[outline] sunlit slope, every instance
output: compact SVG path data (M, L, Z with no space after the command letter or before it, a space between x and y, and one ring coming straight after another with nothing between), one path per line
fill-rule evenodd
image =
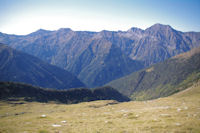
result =
M200 133L200 88L199 83L185 90L172 96L158 99L150 101L142 101L144 102L135 101L123 103L117 103L113 101L103 101L87 102L78 104L74 104L70 105L49 103L47 104L34 102L30 103L22 102L6 102L0 101L0 132L5 133L54 133L58 132L67 133L126 133L164 133L168 132L187 133ZM42 119L41 115L45 114L47 116Z
M107 84L108 85L118 90L125 95L130 97L134 100L145 100L154 99L156 98L168 96L172 94L181 90L183 90L195 82L200 79L200 48L194 48L194 49L188 52L179 55L172 58L161 63L156 64L146 69L141 70L130 74L130 75L124 77L113 81Z

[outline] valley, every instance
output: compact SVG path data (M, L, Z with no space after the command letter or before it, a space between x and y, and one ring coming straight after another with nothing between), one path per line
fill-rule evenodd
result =
M0 106L0 133L108 133L140 133L181 132L185 133L189 132L196 133L200 132L200 87L199 83L200 75L200 64L199 32L191 32L186 33L177 31L168 25L156 24L144 30L133 28L124 32L120 31L116 32L108 31L95 32L79 31L73 31L70 29L61 29L54 31L39 30L33 33L23 36L0 34Z

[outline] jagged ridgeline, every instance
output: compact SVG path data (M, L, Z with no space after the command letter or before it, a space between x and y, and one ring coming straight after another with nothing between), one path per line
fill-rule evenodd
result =
M0 82L0 99L3 100L21 100L30 101L47 102L54 101L54 102L71 104L72 103L86 102L90 101L99 100L115 100L120 102L129 101L129 97L124 96L114 89L110 87L104 87L93 89L93 90L85 88L80 88L65 90L46 89L25 84L20 83L6 82Z
M168 96L174 93L184 89L196 82L200 79L200 48L195 48L190 51L179 55L165 61L161 63L159 63L150 67L131 74L122 78L115 80L107 84L117 89L118 91L134 100L144 100L153 99L161 97Z
M0 42L8 45L14 48L35 56L49 63L64 69L70 72L76 76L89 87L94 87L101 86L113 80L117 79L126 75L167 59L178 54L191 50L193 48L200 46L200 32L183 32L175 30L169 25L156 24L144 30L137 28L132 28L127 31L108 31L104 30L100 32L76 31L66 28L53 31L43 30L41 29L33 33L23 36L12 35L0 33Z

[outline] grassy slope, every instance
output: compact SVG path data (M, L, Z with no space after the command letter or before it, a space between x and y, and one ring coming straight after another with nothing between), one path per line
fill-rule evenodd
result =
M170 59L158 64L156 64L149 68L135 72L129 75L119 79L112 81L106 85L111 86L119 91L125 95L131 97L131 99L136 100L146 100L153 99L161 97L168 96L182 89L185 89L185 87L190 86L191 83L196 82L199 78L200 80L200 48L197 48L190 51L191 52L184 53Z
M114 101L103 101L87 102L78 104L66 105L62 104L46 103L48 104L33 102L31 103L17 104L13 102L10 103L3 101L0 102L0 133L54 133L59 132L66 133L112 133L110 132L119 133L133 133L131 132L139 133L143 132L148 133L155 132L153 133L172 132L179 132L184 133L189 132L196 133L200 132L200 83L195 86L169 97L148 101L142 101L144 102L137 101L115 104L108 104ZM58 124L62 127L52 127L52 124ZM47 114L46 118L39 117L43 114ZM61 123L64 119L68 123Z

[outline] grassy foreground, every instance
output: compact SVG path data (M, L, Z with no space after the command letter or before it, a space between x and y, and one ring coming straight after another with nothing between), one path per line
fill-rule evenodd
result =
M0 101L0 133L142 133L156 133L154 132L162 133L162 132L166 133L170 132L179 133L200 133L200 86L196 85L184 91L169 97L148 101L136 101L121 103L117 103L114 101L103 101L87 102L78 104L66 105L65 104L45 103L32 102L30 103L22 101L21 102L17 101L8 102L4 101Z

